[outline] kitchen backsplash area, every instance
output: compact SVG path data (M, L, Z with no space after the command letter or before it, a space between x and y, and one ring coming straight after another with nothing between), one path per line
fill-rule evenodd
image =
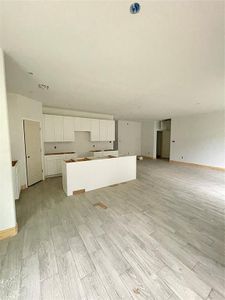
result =
M45 153L49 153L70 152L76 152L78 157L79 156L81 157L85 156L89 156L91 155L90 151L93 150L100 150L113 149L114 143L109 141L103 142L91 142L90 139L90 132L75 132L75 142L52 142L44 143L44 144Z

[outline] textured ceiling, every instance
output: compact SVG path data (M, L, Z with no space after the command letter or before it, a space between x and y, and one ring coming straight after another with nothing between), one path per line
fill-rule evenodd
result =
M131 1L0 1L1 30L0 45L6 54L7 83L9 91L18 93L42 101L44 105L87 111L114 114L117 118L136 119L162 118L195 113L222 110L224 106L224 1L139 1L141 9L139 14L133 15L129 12ZM47 91L38 88L39 83L47 84L51 88ZM33 76L27 73L33 71Z

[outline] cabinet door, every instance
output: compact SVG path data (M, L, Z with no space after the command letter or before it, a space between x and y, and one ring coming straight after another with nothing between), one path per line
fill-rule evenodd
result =
M63 140L63 116L54 116L55 133L55 141L58 142L62 142Z
M74 130L76 131L80 131L81 125L81 120L80 119L82 118L76 117L74 119Z
M54 117L56 116L50 115L44 115L44 141L47 142L54 142L55 140L55 119Z
M72 117L63 117L63 140L66 141L73 141L75 140L74 127L74 118Z
M107 125L108 131L107 140L110 141L115 141L115 121L113 120L108 120L110 121L106 121L108 122L108 127Z
M47 158L46 163L46 175L49 176L57 174L56 161L55 159L48 160Z
M61 174L62 172L62 164L63 158L62 158L55 160L56 168L56 174Z
M114 141L115 139L115 121L113 120L100 120L100 141Z
M98 140L103 141L107 141L108 139L108 121L106 120L100 120L100 139Z
M91 119L91 141L97 141L101 140L99 138L99 120L97 119Z
M75 131L91 131L91 119L87 118L82 118L76 117L75 120Z

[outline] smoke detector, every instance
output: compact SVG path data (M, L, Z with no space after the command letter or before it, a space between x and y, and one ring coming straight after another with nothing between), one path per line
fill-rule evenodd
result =
M45 84L38 84L38 86L40 89L47 90L49 89L49 86Z

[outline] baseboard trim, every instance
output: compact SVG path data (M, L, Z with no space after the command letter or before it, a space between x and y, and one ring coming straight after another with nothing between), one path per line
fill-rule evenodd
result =
M14 227L3 230L0 231L0 240L1 240L11 237L15 236L18 232L18 225L17 225Z
M155 159L153 157L149 156L141 156L145 159Z
M194 163L184 162L173 160L169 160L170 163L176 163L188 166L192 166L205 168L214 170L225 171L225 168L221 167L217 167L205 165L198 164Z
M21 190L23 190L27 189L27 186L26 185L22 185L21 188Z

